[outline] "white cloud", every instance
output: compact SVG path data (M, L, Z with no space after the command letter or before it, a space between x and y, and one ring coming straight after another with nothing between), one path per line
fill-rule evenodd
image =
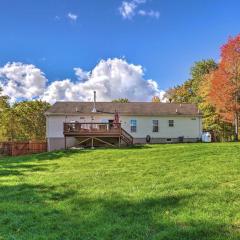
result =
M136 15L152 17L158 19L160 15L159 11L149 10L147 10L141 9L137 11L137 8L138 10L140 4L143 4L147 2L147 0L132 0L130 1L122 1L120 8L119 6L119 11L121 15L124 19L131 19Z
M129 64L126 60L115 58L114 59L102 60L94 67L90 74L89 72L84 72L81 68L81 72L88 73L83 76L87 77L84 82L80 80L74 82L69 79L54 82L49 85L41 98L52 103L58 100L69 100L88 101L92 99L93 94L93 90L97 90L97 97L98 101L110 101L117 98L127 98L131 101L149 101L155 95L161 96L161 91L158 86L157 82L151 79L145 79L143 67L140 65ZM77 74L76 68L75 71Z
M138 11L138 14L141 16L147 16L151 17L156 18L158 19L160 15L159 11L149 10L151 11L146 11L141 9L141 10Z
M78 16L79 15L74 14L70 12L69 12L67 16L70 20L75 21L77 20Z
M40 98L41 99L48 102L53 103L57 101L67 100L68 101L73 101L75 100L82 101L85 99L80 95L82 95L79 91L79 84L77 84L73 82L69 79L64 79L66 80L61 80L52 82L46 89L44 93Z
M133 0L133 2L135 2L137 4L147 3L145 2L148 0Z
M138 13L139 15L144 16L147 14L145 10L139 10Z
M90 72L84 71L83 69L79 68L74 68L75 74L78 78L80 80L84 81L88 79L90 75Z
M91 71L85 71L80 68L74 68L76 79L72 80L68 79L54 81L47 85L47 80L43 72L38 68L31 64L15 63L8 63L0 69L0 85L3 89L3 94L10 96L12 102L22 100L41 99L51 103L58 101L88 101L92 100L94 90L97 90L97 97L98 101L110 101L117 98L127 98L131 101L150 101L153 95L162 97L163 93L159 88L157 82L151 79L145 79L144 74L144 70L142 66L128 63L125 59L114 58L114 59L101 60Z
M167 102L168 99L166 97L166 91L162 90L160 90L160 94L159 95L161 102Z
M35 66L31 64L25 64L18 62L14 62L12 63L8 63L4 66L0 68L0 85L3 90L3 94L7 95L11 97L11 102L12 102L18 99L32 99L37 97L43 94L46 86L47 80L44 74L40 69Z
M135 14L135 10L137 6L135 2L131 1L133 2L129 2L123 1L122 4L119 9L120 13L121 14L123 18L127 19L131 19Z

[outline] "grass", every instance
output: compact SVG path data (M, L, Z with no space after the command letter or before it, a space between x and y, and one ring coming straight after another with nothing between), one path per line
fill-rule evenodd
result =
M240 239L240 144L232 143L224 143L220 144L187 144L165 145L152 145L127 149L108 149L72 151L47 153L21 157L0 158L0 239L55 239L94 239L114 240L131 239L162 239L166 240L211 239Z

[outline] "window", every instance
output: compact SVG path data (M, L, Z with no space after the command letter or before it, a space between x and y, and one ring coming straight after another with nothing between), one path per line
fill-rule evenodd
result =
M168 121L169 127L174 127L174 120L170 120Z
M137 130L137 120L131 120L130 125L131 123L131 132L136 132Z
M159 128L158 127L158 120L153 120L152 122L153 126L153 130L151 131L155 132L158 132Z

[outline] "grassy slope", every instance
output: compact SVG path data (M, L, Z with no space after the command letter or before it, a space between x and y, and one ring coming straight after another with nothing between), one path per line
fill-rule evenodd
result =
M79 152L59 152L12 158L5 158L0 160L0 239L135 239L185 239L240 239L240 144L230 143L232 144L190 144L168 145L155 145L132 149L86 150Z

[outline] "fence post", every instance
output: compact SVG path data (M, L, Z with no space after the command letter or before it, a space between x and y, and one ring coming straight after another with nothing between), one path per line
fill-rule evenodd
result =
M13 142L9 142L9 150L10 156L13 156Z

